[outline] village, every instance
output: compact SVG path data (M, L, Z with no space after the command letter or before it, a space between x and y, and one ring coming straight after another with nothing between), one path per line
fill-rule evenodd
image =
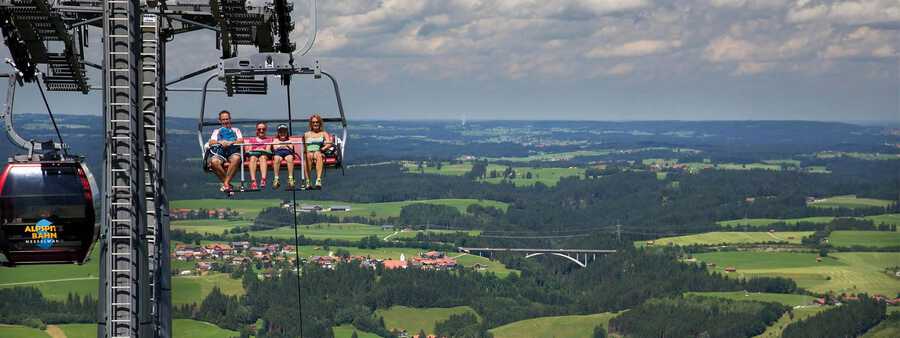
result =
M182 269L173 273L181 276L204 275L212 271L234 270L226 267L254 266L260 271L260 277L269 278L284 269L294 267L297 247L290 245L283 245L275 243L260 243L253 247L248 240L226 243L211 243L203 245L177 244L171 257L178 262L195 262L193 269ZM387 270L400 269L414 269L440 271L462 268L455 258L449 257L443 252L434 251L424 252L410 258L401 253L397 259L382 259L365 256L352 255L345 249L338 249L326 255L315 255L300 259L302 264L311 263L325 269L334 269L340 264L356 263L365 268L376 269L380 267ZM484 269L481 265L475 263L474 269Z

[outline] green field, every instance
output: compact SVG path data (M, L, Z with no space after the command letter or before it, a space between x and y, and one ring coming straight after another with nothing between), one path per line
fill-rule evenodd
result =
M816 158L825 158L848 157L857 159L868 160L896 160L900 159L900 154L891 154L873 153L851 152L827 151L823 151L815 154Z
M37 329L16 325L10 325L0 324L0 337L21 338L49 338L50 336L43 331Z
M228 274L215 273L211 273L205 276L198 276L176 277L172 277L172 304L177 305L195 303L200 304L205 297L211 292L214 287L218 286L224 294L231 295L244 295L245 291L239 279L232 279Z
M66 336L68 338L95 338L97 333L97 324L61 324L56 326L60 328Z
M699 234L683 236L661 238L654 240L654 245L681 245L679 246L696 245L745 244L775 242L796 244L800 243L802 237L812 235L811 231L805 232L776 232L772 233L766 232L711 232ZM636 241L634 245L641 246L646 245L646 241Z
M866 332L861 338L893 338L900 337L900 318L895 317L893 318L887 318L873 328ZM892 307L895 309L897 307Z
M778 303L790 306L801 306L811 304L815 298L807 295L791 294L766 293L738 291L734 291L730 292L689 292L685 295L696 295L700 296L722 298L741 301L749 301L772 302Z
M398 329L405 329L411 336L423 330L428 334L434 334L435 323L446 320L452 315L468 312L478 315L473 309L467 306L461 306L450 308L414 308L402 306L393 306L388 309L378 309L375 313L376 317L383 317L387 330Z
M577 338L581 337L586 338L591 338L595 327L600 326L607 327L609 320L616 316L616 313L599 313L601 314L546 317L534 318L515 322L491 329L490 332L497 338L533 338L556 337Z
M46 265L24 265L13 268L4 267L0 267L0 287L4 287L11 283L28 282L39 280L63 280L82 279L97 278L99 269L99 250L92 250L91 254L87 262L83 265L71 264L54 265L50 266Z
M502 278L507 276L512 272L518 272L518 270L509 269L497 260L493 260L483 257L466 254L459 256L451 254L450 257L456 257L458 263L468 268L472 267L476 264L486 265L488 267L483 271L488 272L492 272Z
M303 225L298 227L299 234L308 238L317 239L332 239L356 241L362 238L374 235L381 239L389 235L393 234L393 231L384 231L381 227L377 226L355 223L317 223L319 224ZM248 232L250 235L256 237L270 237L284 239L290 239L294 238L294 228L291 226L268 230Z
M865 198L859 198L854 195L844 195L842 196L836 196L819 199L807 203L807 206L823 208L851 208L849 209L860 208L879 207L883 208L889 206L894 202L889 200Z
M753 218L749 219L741 219L722 221L718 221L717 224L728 227L743 225L762 227L768 226L775 223L783 222L787 224L808 223L814 223L823 224L831 222L836 217L826 216L822 216L818 217L812 217L788 219ZM877 215L861 217L860 218L873 221L877 225L881 224L896 225L900 228L900 214L884 214L880 215Z
M216 219L214 220L178 220L170 222L171 229L183 230L189 233L210 234L219 235L223 234L225 230L230 230L237 226L248 226L252 224L252 221L248 221L220 220Z
M346 205L352 208L347 212L323 212L326 214L341 217L350 217L357 216L370 217L378 219L390 217L398 217L403 206L416 203L422 203L444 205L457 208L460 212L465 213L468 206L472 204L477 204L488 207L494 207L505 211L508 207L507 203L489 200L467 199L432 199L428 200L415 200L396 202L368 203L352 203L340 201L312 200L297 201L302 205L319 205L325 208L329 208L334 205ZM200 199L198 200L182 200L172 201L172 208L191 208L189 209L228 207L238 211L243 218L252 219L263 209L269 207L278 207L282 201L275 199L245 200ZM204 223L175 223L191 227L195 230ZM206 224L216 226L223 225L214 221ZM217 233L221 233L221 229L216 229ZM240 222L234 224L245 224Z
M538 182L551 187L555 186L562 177L579 176L584 176L585 169L573 167L559 168L544 168L522 167L512 167L516 174L515 178L510 179L501 177L490 178L489 176L482 181L489 183L500 183L506 181L512 182L518 187L532 186ZM490 175L491 171L496 171L501 175L506 170L506 166L494 164L487 165L487 175ZM531 174L532 178L527 178L527 174Z
M531 186L538 182L540 182L548 186L555 186L561 177L576 176L584 175L585 169L572 167L560 168L550 168L518 167L514 166L513 169L516 173L516 178L512 179L508 179L501 177L487 178L480 181L491 183L499 183L505 181L509 181L518 186ZM460 164L442 164L441 168L433 167L423 167L421 171L418 169L416 164L412 162L403 162L404 168L409 173L417 173L461 176L472 170L472 162L467 162ZM507 166L496 164L488 164L486 170L488 176L492 170L502 174L507 168ZM533 178L526 178L530 172Z
M886 247L900 247L900 232L870 231L833 231L828 238L829 243L836 247L851 247L856 246L881 248Z
M351 338L354 331L357 332L358 338L381 338L380 336L367 332L358 330L350 324L343 324L345 325L337 326L333 327L334 338Z
M900 281L884 273L884 268L896 266L900 259L900 253L859 252L843 253L832 253L820 262L816 262L815 253L768 252L742 251L740 252L719 252L696 254L695 258L701 261L717 265L712 270L723 273L725 267L735 267L737 271L726 275L743 278L749 278L755 276L778 276L794 279L800 287L816 292L824 292L828 291L853 293L864 292L871 294L893 295L900 291Z
M196 200L174 200L170 202L170 208L175 209L179 208L196 209L204 208L205 209L230 208L239 212L242 217L249 219L253 219L263 209L269 207L278 206L282 200L274 199L198 199Z
M215 338L238 337L240 332L224 329L223 329L211 323L186 319L174 319L172 329L173 333L173 337L186 338Z
M807 306L805 307L794 308L790 310L791 313L785 313L776 322L771 325L761 334L754 338L780 338L784 329L790 324L810 317L831 308L830 306ZM793 319L790 314L793 313Z

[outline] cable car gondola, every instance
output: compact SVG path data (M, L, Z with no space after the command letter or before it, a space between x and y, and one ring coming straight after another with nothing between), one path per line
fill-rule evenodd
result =
M282 78L282 82L286 83L288 119L272 119L264 121L270 123L286 123L292 130L290 138L293 143L296 155L293 163L299 166L301 180L305 178L306 158L304 154L305 144L302 135L294 135L292 124L296 121L291 114L291 97L289 81L283 81L293 75L312 75L314 79L320 79L323 75L330 80L335 94L338 116L330 116L322 118L323 123L337 123L342 130L340 136L332 134L334 141L333 151L323 152L325 168L341 169L344 173L344 161L348 135L346 118L337 81L333 76L320 70L318 63L313 67L304 67L296 68L293 64L293 56L289 53L261 53L243 57L236 57L219 61L218 73L208 77L202 88L200 113L197 132L201 152L203 169L209 171L207 164L208 149L204 133L204 127L219 126L219 122L205 120L206 103L209 83L214 79L218 78L228 85L235 86L232 90L237 93L256 94L265 94L267 87L264 80L255 80L255 76L278 76ZM243 147L241 147L241 174L239 187L236 191L252 191L245 189L245 178L244 167L248 165L245 156ZM231 125L255 125L259 120L232 120ZM241 80L247 82L248 88L239 88ZM254 83L250 84L250 80L259 82L263 84ZM279 167L286 169L286 162Z
M41 142L24 139L13 130L12 113L17 75L11 73L6 108L0 116L5 120L7 134L12 143L29 151L27 155L13 156L0 173L0 252L5 257L1 264L11 266L23 264L83 263L89 255L90 249L100 233L94 207L95 182L91 173L80 157L67 155L64 144L51 141Z
M0 173L0 219L2 223L0 230L0 239L2 252L8 261L7 265L45 263L80 263L84 262L99 231L99 225L96 221L91 183L91 174L85 165L78 160L67 161L25 161L8 163Z

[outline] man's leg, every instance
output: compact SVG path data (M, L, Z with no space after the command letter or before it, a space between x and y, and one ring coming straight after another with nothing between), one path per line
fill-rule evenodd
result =
M217 176L219 180L224 182L225 174L225 170L222 166L223 162L221 158L215 155L210 161L209 166L213 173Z
M225 179L225 184L229 186L234 175L240 165L240 154L234 154L229 157L229 165L226 170Z

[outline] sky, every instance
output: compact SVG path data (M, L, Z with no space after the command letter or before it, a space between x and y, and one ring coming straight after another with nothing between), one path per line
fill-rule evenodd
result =
M470 119L679 120L759 120L900 121L900 0L682 0L567 0L563 1L489 0L347 0L320 1L316 42L305 63L317 58L324 69L339 78L345 107L351 119ZM168 46L168 77L173 78L216 61L214 35L205 31L179 35ZM284 117L284 90L271 83L269 96L211 97L210 110L231 109L240 117ZM292 90L295 113L335 112L333 95L326 81L296 80ZM96 113L100 108L99 95L54 94L50 101L63 113ZM197 117L199 94L170 93L169 115ZM293 14L297 25L292 40L302 47L310 30L306 1L297 0ZM43 110L33 86L17 97L17 111ZM91 57L97 60L99 44L94 42ZM199 80L182 84L188 87L200 86ZM242 55L254 52L246 47Z

